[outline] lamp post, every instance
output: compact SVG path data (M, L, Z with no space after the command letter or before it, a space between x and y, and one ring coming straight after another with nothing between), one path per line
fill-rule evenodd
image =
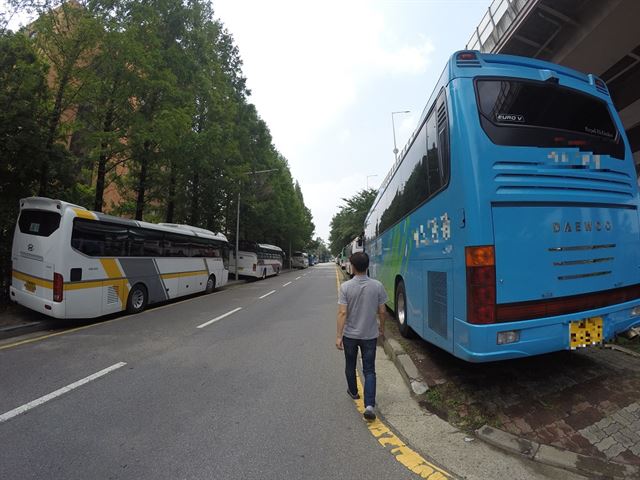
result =
M391 112L392 124L394 147L393 151L396 162L397 160L397 156L398 150L396 144L395 126L394 121L394 115L399 114L404 114L409 113L411 112L407 110L405 111L399 111Z
M369 189L369 185L368 181L370 177L376 177L379 175L375 174L371 174L373 175L367 175L366 178L366 184L367 190Z
M237 202L237 213L235 247L235 280L237 281L239 278L239 232L240 214L241 182L241 178L239 181L239 188ZM268 169L264 170L249 172L245 172L240 175L252 175L271 172L279 170L277 169Z

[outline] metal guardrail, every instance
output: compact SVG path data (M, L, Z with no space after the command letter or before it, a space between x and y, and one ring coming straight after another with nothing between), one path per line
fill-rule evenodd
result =
M474 31L466 45L466 50L478 50L482 52L492 52L502 37L509 29L518 17L519 14L525 10L529 10L531 6L540 0L493 0L479 24Z

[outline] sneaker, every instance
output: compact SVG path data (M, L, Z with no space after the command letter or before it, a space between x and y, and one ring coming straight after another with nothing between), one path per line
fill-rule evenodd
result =
M375 414L373 406L367 406L363 414L364 418L368 420L375 420L376 418L376 414Z
M356 394L351 393L351 392L348 388L347 392L350 397L355 400L360 399L360 395L356 393Z

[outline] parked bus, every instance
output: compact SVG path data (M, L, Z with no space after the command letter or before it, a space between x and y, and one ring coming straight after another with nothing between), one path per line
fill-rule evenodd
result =
M238 274L245 276L264 279L269 276L278 275L282 269L284 252L280 247L272 245L259 243L248 241L239 241L239 267ZM235 273L236 263L234 251L230 258L230 273Z
M30 197L20 201L20 213L13 240L11 300L31 309L56 318L89 318L127 310L133 313L142 311L147 305L199 292L211 292L217 287L225 285L228 279L228 245L226 236L195 227L169 224L154 224L115 217L96 212L62 201L39 197Z
M292 256L291 261L292 268L306 268L309 266L307 253L298 251L294 251Z
M362 236L358 236L345 246L344 250L345 254L344 261L344 268L347 273L351 276L355 275L354 274L350 261L350 256L354 253L360 252L364 251L363 242Z
M597 77L531 58L463 51L452 55L422 114L417 127L384 182L365 221L365 246L371 257L370 274L384 283L403 336L412 332L464 360L479 362L516 358L596 344L640 324L640 233L638 215L639 197L634 164L625 131L604 82Z

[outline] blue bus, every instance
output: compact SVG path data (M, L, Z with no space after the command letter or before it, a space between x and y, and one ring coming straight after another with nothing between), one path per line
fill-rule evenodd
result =
M602 79L550 63L522 57L463 51L455 53L449 60L413 134L384 181L365 221L365 247L371 258L370 275L384 283L402 335L415 334L462 359L475 363L516 358L597 344L640 323L640 258L639 197L635 169L626 134Z

